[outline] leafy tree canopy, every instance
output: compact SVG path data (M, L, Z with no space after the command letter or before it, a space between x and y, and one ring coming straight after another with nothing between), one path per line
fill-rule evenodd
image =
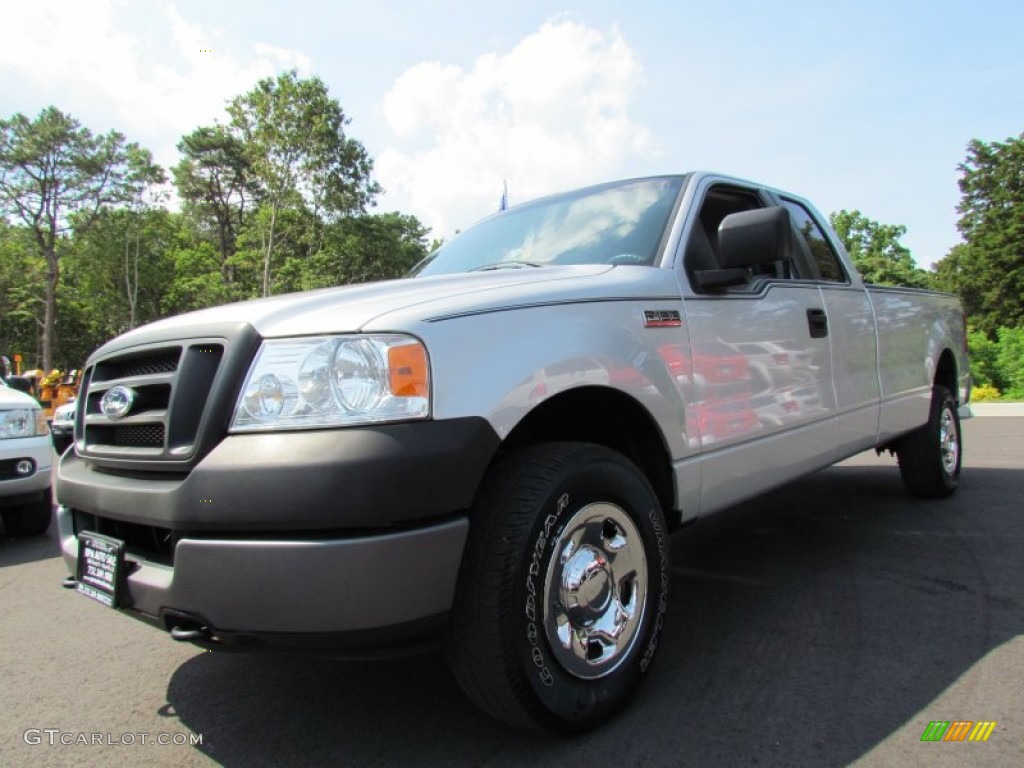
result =
M38 357L39 319L43 300L42 276L45 272L45 264L41 258L30 230L23 226L10 226L0 218L0 354L10 358L16 353L22 353L34 361Z
M1024 134L1001 142L986 143L975 139L968 144L966 161L959 165L961 200L958 209L960 216L958 224L964 243L955 247L937 266L939 284L944 288L959 293L973 322L991 338L995 338L997 329L1004 326L1012 328L1024 325Z
M250 158L242 141L223 126L217 125L210 127L201 127L181 139L177 147L183 158L173 169L173 176L184 210L195 218L200 228L213 235L220 254L221 270L226 284L235 281L228 262L235 251L237 236L260 199L260 189Z
M50 369L56 326L57 295L60 276L60 262L69 231L86 232L104 207L140 200L144 187L163 181L163 171L152 162L151 154L134 143L126 143L124 136L116 131L103 135L94 135L70 116L51 106L44 109L34 121L19 113L0 122L0 213L19 221L31 231L39 254L46 263L40 343L41 366Z
M332 221L340 217L362 213L380 190L371 177L372 161L361 143L346 136L344 128L349 121L337 100L331 98L325 85L318 77L300 79L294 70L260 81L252 91L234 98L226 108L230 117L229 131L241 144L260 189L268 214L261 218L261 248L263 260L262 295L270 294L280 211L285 206L309 208L316 220Z
M907 232L903 225L885 225L870 219L857 210L841 210L830 214L829 218L833 228L839 236L852 260L865 281L872 284L918 287L929 287L930 282L928 273L917 267L911 253L899 240Z

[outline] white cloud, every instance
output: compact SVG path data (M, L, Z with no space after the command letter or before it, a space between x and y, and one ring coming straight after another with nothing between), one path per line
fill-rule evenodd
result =
M38 102L37 110L50 103L78 118L84 125L100 133L115 128L154 152L157 161L166 166L177 163L176 142L185 134L202 125L225 119L225 101L252 88L258 80L292 67L307 76L312 62L300 53L259 43L240 48L217 29L206 29L183 18L172 4L138 4L116 0L49 0L45 3L17 3L3 11L8 32L0 49L0 81L20 89L19 102Z
M634 160L655 154L648 130L630 117L629 102L642 81L642 67L617 29L603 32L565 18L554 18L505 54L491 53L478 57L469 70L438 62L424 62L405 71L384 98L383 113L397 140L377 155L376 174L387 192L385 206L414 213L438 235L448 235L495 210L506 178L512 202L626 173Z

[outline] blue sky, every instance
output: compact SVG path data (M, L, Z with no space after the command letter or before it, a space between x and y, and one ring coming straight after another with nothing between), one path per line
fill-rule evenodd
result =
M879 2L832 4L804 2L612 2L608 0L496 3L437 0L430 2L308 2L53 0L5 8L5 44L0 50L0 115L35 114L52 103L95 131L118 130L150 149L165 166L176 162L175 143L194 127L225 119L223 104L264 77L289 68L322 78L350 118L349 135L363 143L376 161L375 175L387 191L378 208L416 214L443 237L495 210L506 178L512 203L569 187L616 178L706 168L756 180L806 196L825 212L854 208L879 221L908 227L904 243L925 267L956 245L957 168L969 139L1002 140L1024 132L1024 4L1017 2Z

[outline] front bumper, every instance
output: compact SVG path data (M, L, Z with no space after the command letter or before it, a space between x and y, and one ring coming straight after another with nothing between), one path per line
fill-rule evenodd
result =
M286 539L180 539L176 546L173 566L128 555L129 571L123 585L123 607L138 618L170 628L180 626L206 626L213 637L229 641L246 638L289 644L298 635L328 636L416 624L449 611L468 526L465 516L436 524L387 534L303 540ZM62 551L73 574L79 550L71 509L62 504L56 512Z
M461 419L366 428L228 436L185 476L159 472L112 474L69 451L60 460L57 476L58 524L63 554L71 574L76 573L79 531L89 530L126 541L127 574L122 585L122 606L139 618L171 628L184 625L205 627L222 641L248 638L289 643L299 636L331 636L422 625L450 609L468 526L467 512L499 439L483 419Z
M67 506L111 520L180 532L336 531L408 524L445 516L469 508L480 481L500 442L487 421L475 417L372 427L228 435L188 473L106 471L100 464L69 451L59 460L56 483L58 499Z

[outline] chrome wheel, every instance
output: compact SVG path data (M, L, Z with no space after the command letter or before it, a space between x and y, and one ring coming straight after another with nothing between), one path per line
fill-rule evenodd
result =
M561 733L576 733L596 728L622 709L649 672L664 624L669 592L669 541L658 497L636 464L605 446L573 442L551 442L525 446L509 453L493 466L475 500L446 641L446 652L456 677L466 694L484 710L506 722Z
M963 456L963 438L960 428L956 401L947 387L937 384L933 388L932 402L928 422L920 428L901 437L895 444L902 480L912 494L925 498L944 498L953 494L958 487Z
M957 427L954 415L949 408L944 408L940 419L939 430L941 457L943 467L947 475L953 475L958 467L959 457L959 439Z
M637 527L625 510L610 502L588 504L573 514L565 524L553 549L544 582L544 628L555 659L569 673L582 679L596 679L611 673L629 654L638 637L638 629L643 621L648 591L648 566L644 543Z

